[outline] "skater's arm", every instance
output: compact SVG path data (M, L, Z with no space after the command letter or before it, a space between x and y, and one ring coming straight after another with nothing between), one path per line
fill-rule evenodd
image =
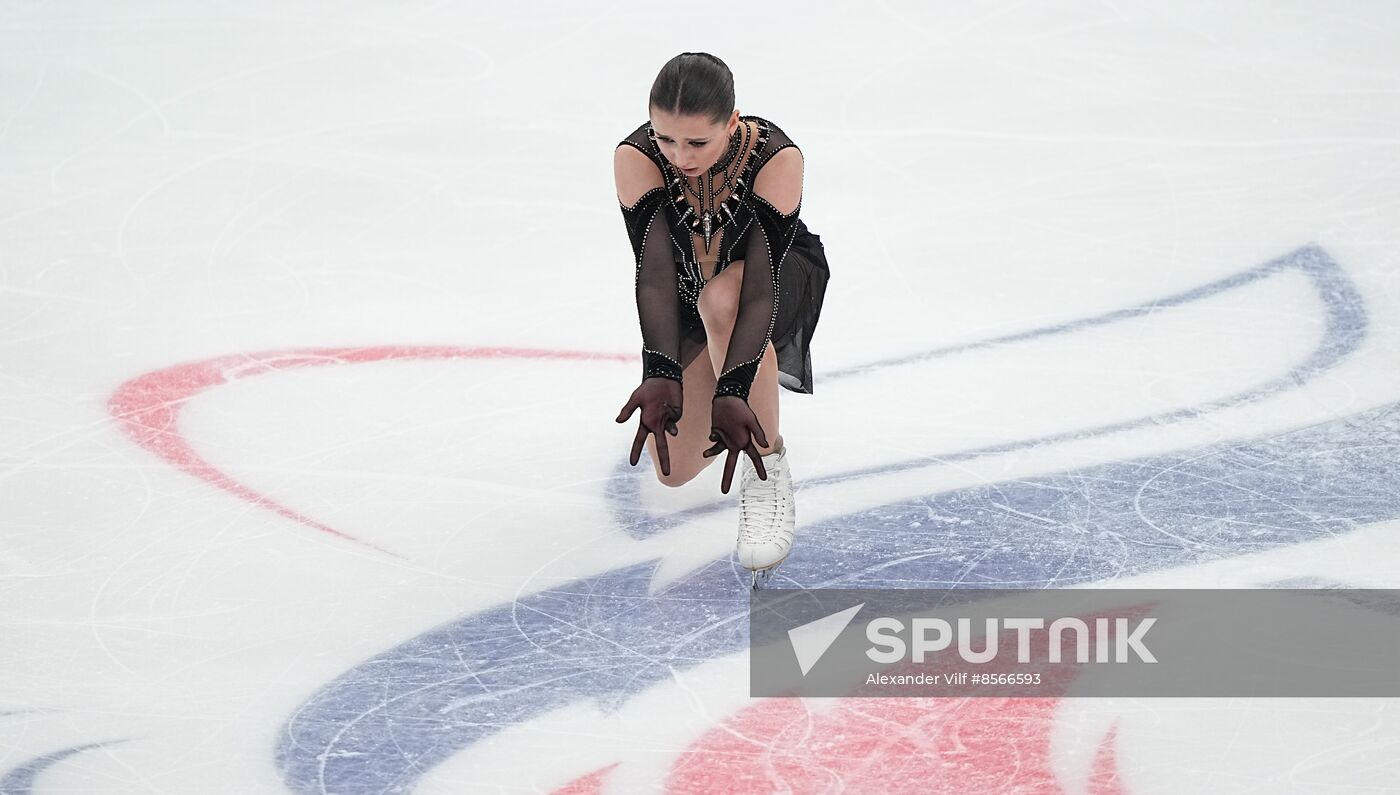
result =
M801 153L794 145L777 152L758 172L750 199L757 222L752 230L746 251L738 311L721 375L717 380L715 396L736 396L746 401L760 361L771 338L779 301L780 266L794 238L802 196L803 160Z
M629 145L620 145L615 152L615 176L618 197L635 258L635 294L642 337L643 379L660 376L680 382L682 373L680 361L680 323L677 269L665 210L668 199L659 170L647 156Z
M654 435L658 460L663 475L671 475L667 434L676 437L683 407L682 368L679 360L680 323L677 269L665 209L668 198L658 169L647 156L625 143L615 151L615 174L618 198L635 257L635 292L643 341L641 382L615 420L624 424L634 412L640 411L640 420L629 458L631 465L637 465L648 435Z

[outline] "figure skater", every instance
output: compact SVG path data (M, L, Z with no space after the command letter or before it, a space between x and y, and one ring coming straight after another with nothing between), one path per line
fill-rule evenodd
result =
M639 408L640 422L629 459L635 467L645 444L663 485L682 486L727 450L721 490L728 495L737 462L746 455L740 480L740 518L736 554L757 588L787 556L793 544L795 509L785 441L779 432L779 385L797 393L813 393L809 348L829 276L822 242L800 219L804 158L792 140L773 122L737 111L732 73L722 60L708 53L685 52L665 63L649 95L649 118L615 148L615 186L635 258L635 291L642 336L642 380L615 420L623 424Z

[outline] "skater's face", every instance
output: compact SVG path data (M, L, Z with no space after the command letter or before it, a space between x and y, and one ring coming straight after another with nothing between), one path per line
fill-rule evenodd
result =
M738 127L740 112L736 109L724 123L716 124L701 115L676 115L652 107L650 113L651 125L656 137L656 143L665 157L676 167L689 176L698 176L704 173L724 155L729 145L730 137Z

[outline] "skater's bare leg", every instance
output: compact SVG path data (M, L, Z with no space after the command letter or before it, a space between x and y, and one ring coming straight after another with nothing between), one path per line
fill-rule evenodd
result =
M711 431L711 401L717 384L710 357L702 350L685 369L682 376L683 401L681 418L677 423L678 436L667 436L671 475L662 475L655 436L648 434L646 444L659 481L667 486L676 487L689 481L717 458L702 457L702 452L714 444L708 438Z
M700 295L697 307L704 325L708 341L707 348L713 366L711 384L722 371L737 314L745 261L736 260L706 284ZM781 447L782 441L779 431L779 390L776 353L771 341L766 347L750 391L748 402L770 445L764 448L755 438L754 444L762 456ZM719 455L708 460L718 460ZM709 430L707 426L706 431L707 442Z
M668 486L676 487L688 482L722 456L704 457L702 452L712 446L710 411L718 373L722 371L737 313L744 261L733 262L704 286L697 305L708 339L707 345L685 369L682 377L683 397L682 417L677 423L678 436L667 439L671 468L671 476L662 475L654 436L648 435L646 444L660 482ZM766 448L753 441L762 456L783 446L779 430L779 393L776 352L771 342L766 347L749 394L749 404L770 443Z

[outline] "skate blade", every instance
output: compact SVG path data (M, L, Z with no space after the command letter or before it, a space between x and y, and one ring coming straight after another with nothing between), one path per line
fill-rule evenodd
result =
M760 569L752 569L751 574L752 578L751 583L751 590L759 590L764 585L768 583L772 574L783 561L779 561L771 566Z

